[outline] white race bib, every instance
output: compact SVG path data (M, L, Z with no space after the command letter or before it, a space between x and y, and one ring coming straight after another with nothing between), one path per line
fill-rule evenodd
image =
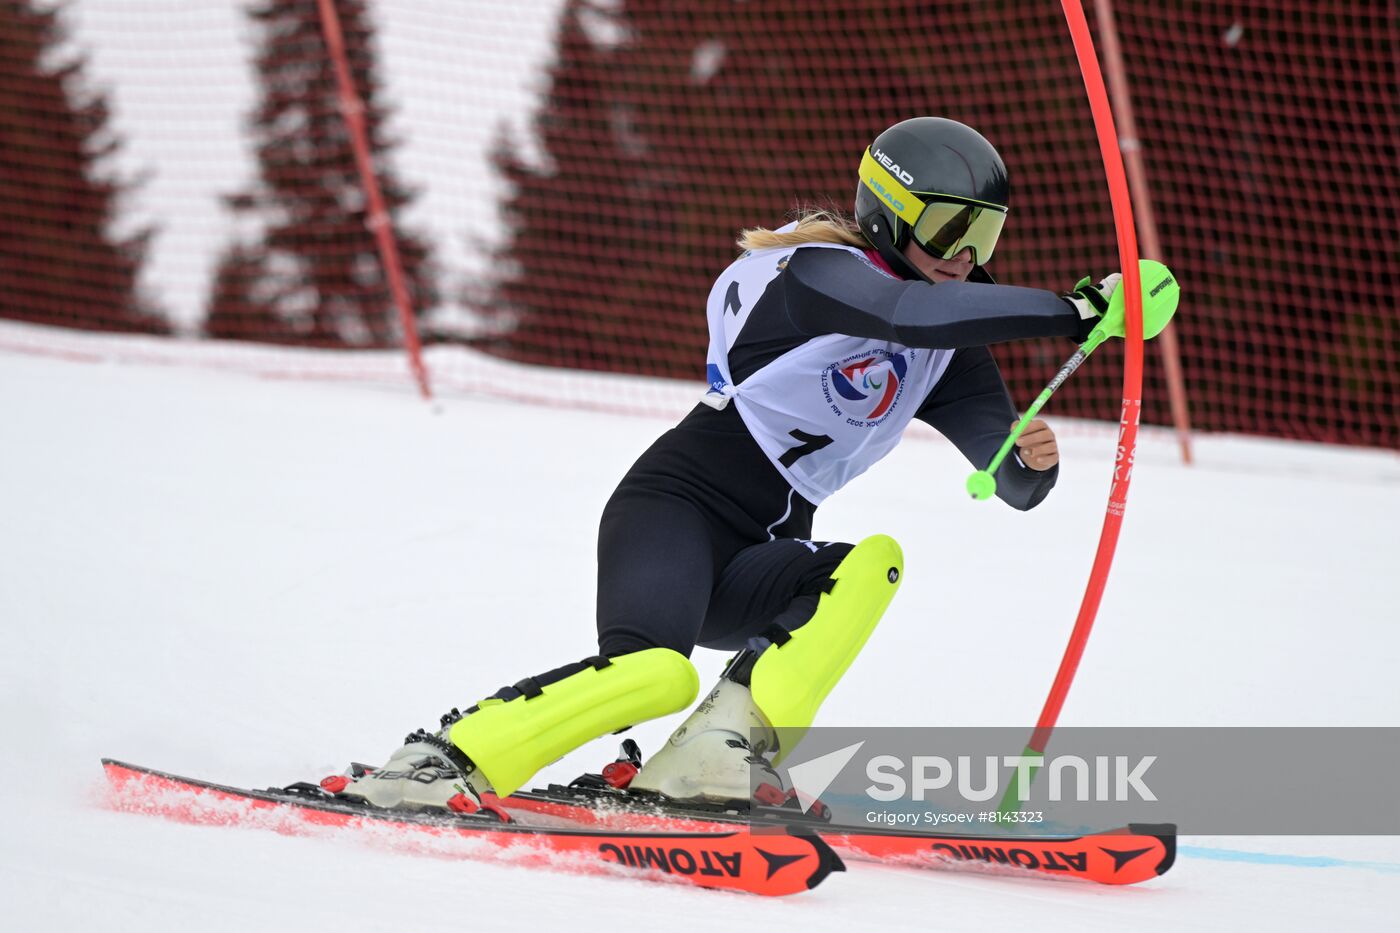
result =
M707 361L708 388L702 400L719 409L733 401L755 441L798 493L816 505L891 451L948 365L954 350L912 348L893 342L836 334L816 336L772 361L735 386L732 382L728 356L751 312L796 249L842 249L870 263L860 250L840 245L819 243L749 252L731 264L713 285L707 304L710 343Z

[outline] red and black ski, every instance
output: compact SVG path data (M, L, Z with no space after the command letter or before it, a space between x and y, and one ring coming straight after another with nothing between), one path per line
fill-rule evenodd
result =
M349 830L361 839L417 854L501 862L588 874L627 873L631 876L767 895L786 895L808 890L845 866L829 845L815 834L728 826L698 832L674 829L523 825L498 810L467 814L380 810L340 800L308 783L264 790L235 788L187 778L104 758L102 762L111 789L110 804L116 809L157 815L193 824L241 826L268 829L290 835L321 836Z
M931 867L964 866L1077 878L1112 885L1134 884L1160 876L1172 867L1176 850L1176 827L1171 824L1139 824L1081 836L953 835L839 826L812 820L803 822L844 855L857 860ZM622 830L719 831L738 824L755 825L767 820L791 827L795 813L784 808L758 808L753 814L734 808L681 806L619 790L553 785L548 788L514 794L499 801L509 812L562 819L581 825Z

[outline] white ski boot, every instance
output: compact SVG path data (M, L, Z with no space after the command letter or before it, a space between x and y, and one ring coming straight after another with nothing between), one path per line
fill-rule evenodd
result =
M770 784L781 790L781 779L769 766L767 756L776 750L777 737L755 705L748 686L723 678L658 752L648 759L627 787L632 791L651 791L676 800L748 804L761 784Z
M404 745L380 768L356 768L348 781L329 779L321 785L343 798L360 801L374 807L418 810L435 809L471 813L483 808L482 794L493 790L484 775L454 746L440 735L419 731L408 736Z

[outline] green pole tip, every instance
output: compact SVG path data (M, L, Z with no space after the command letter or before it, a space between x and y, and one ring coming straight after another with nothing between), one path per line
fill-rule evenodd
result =
M1150 259L1140 259L1139 272L1143 293L1143 335L1148 341L1162 332L1171 320L1177 309L1180 296L1179 284L1168 268L1161 263ZM1125 292L1120 288L1115 290L1107 310L1097 328L1104 331L1104 336L1123 338L1125 334Z
M1177 309L1180 297L1180 285L1168 268L1163 264L1154 260L1140 260L1140 272L1144 293L1143 315L1144 339L1153 339L1169 324Z
M966 489L973 499L981 501L989 499L996 493L996 479L989 471L979 470L969 476L966 485Z

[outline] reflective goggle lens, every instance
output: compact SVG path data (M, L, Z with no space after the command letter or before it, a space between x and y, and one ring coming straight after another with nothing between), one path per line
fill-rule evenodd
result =
M911 230L913 238L925 252L939 259L949 259L971 246L976 264L983 265L990 259L1006 218L1006 209L964 202L933 200L927 202Z

